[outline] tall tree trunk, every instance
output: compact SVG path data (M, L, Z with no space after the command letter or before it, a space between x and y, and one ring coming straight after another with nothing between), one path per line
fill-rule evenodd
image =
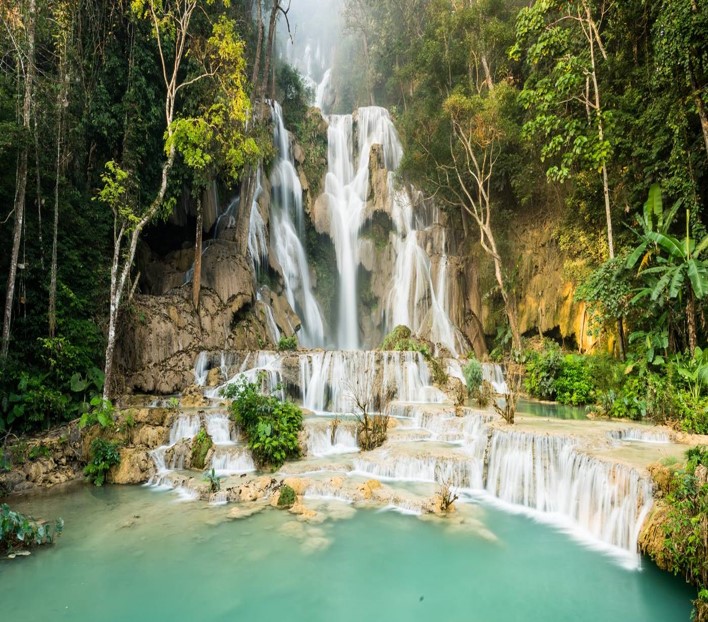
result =
M192 298L195 309L199 309L200 292L201 282L201 268L203 228L202 205L202 200L200 195L197 200L197 209L196 230L193 273L192 286Z
M266 47L266 55L263 76L259 92L261 97L265 96L270 77L270 72L274 47L276 25L277 23L277 16L279 8L279 0L274 0L270 15L268 37Z
M64 147L63 143L64 137L64 111L68 94L68 88L69 80L66 69L67 57L67 40L64 39L60 53L59 72L60 87L57 99L57 123L55 176L52 245L48 314L49 336L54 337L56 330L56 305L58 258L58 234L59 212L60 184L64 169Z
M686 307L686 311L688 331L688 336L689 350L692 356L694 356L697 345L697 335L696 318L695 297L692 287L689 286L689 293Z
M262 15L262 0L257 0L257 27L258 31L256 52L251 82L254 94L257 94L258 88L258 81L260 68L260 64L262 52L262 46L264 30Z
M0 351L0 361L4 362L7 358L9 350L10 333L20 245L22 234L25 212L25 204L28 168L28 148L25 144L21 150L18 161L14 210L14 219L13 240L8 277L1 346ZM31 130L31 108L35 67L34 63L35 49L35 27L36 5L35 0L29 0L28 11L24 22L26 31L26 57L24 63L24 92L21 118L24 129L29 134Z
M491 227L480 225L488 243L483 246L489 249L489 253L492 257L494 263L495 275L502 297L512 337L512 349L516 351L521 351L521 341L516 312L516 307L507 290L504 282L502 261L497 249L495 239Z
M42 208L43 204L41 182L41 171L39 151L39 134L38 125L37 112L36 109L33 118L34 134L35 168L36 197L38 220L38 237L40 256L40 265L43 272L45 267L44 258L43 230L42 215Z
M600 142L604 142L604 125L602 115L602 109L599 85L597 75L595 49L595 37L599 36L588 7L586 6L586 18L588 22L591 65L591 77L593 86L595 111L597 118L598 137ZM606 223L609 259L614 259L615 254L609 183L607 164L603 157L601 169L603 188L603 194L606 217ZM624 324L622 318L617 318L618 344L621 359L625 360L626 356L625 345Z

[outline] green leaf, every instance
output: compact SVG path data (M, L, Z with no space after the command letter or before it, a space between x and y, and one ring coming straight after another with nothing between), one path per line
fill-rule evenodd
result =
M700 300L705 296L708 291L708 267L694 259L690 259L687 263L687 271L695 296Z

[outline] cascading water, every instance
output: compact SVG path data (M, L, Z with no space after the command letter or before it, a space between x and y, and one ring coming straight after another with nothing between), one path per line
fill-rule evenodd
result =
M299 334L299 340L302 345L313 347L324 345L324 327L321 312L312 291L308 262L302 242L304 213L302 202L302 188L290 152L289 136L283 121L282 109L277 102L272 102L271 106L274 123L274 136L279 156L273 168L270 179L273 190L270 222L271 248L282 271L285 287L285 293L289 304L301 319L302 328Z
M502 501L568 519L595 539L629 551L636 551L639 529L653 502L651 481L643 478L633 469L617 464L611 464L578 452L573 441L563 437L518 432L510 433L497 430L493 432L489 449L488 470L485 489Z

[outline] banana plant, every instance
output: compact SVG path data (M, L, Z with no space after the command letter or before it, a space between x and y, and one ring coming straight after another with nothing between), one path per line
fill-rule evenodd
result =
M696 312L696 300L701 300L708 295L708 235L698 242L690 237L690 212L686 209L686 232L683 240L667 233L681 203L676 203L668 213L664 215L660 189L655 185L650 189L649 198L644 208L644 214L638 218L642 228L642 232L635 231L641 242L627 258L627 268L634 268L641 258L638 273L644 277L647 286L640 289L632 301L634 303L647 296L655 302L665 299L676 299L685 303L689 348L692 356L695 352L697 345ZM653 257L655 257L655 265L648 267Z

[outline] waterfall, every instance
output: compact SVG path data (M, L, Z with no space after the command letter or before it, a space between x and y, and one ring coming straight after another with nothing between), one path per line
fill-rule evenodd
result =
M338 421L335 425L333 421L320 422L309 419L304 422L307 433L307 456L320 457L358 452L359 450L356 435L356 426L351 422Z
M276 102L271 103L275 129L274 136L279 156L273 168L270 179L273 190L270 219L271 233L271 248L282 271L285 287L285 293L289 304L301 319L302 329L298 337L301 344L307 346L322 346L324 341L324 328L321 313L312 291L308 261L301 240L304 235L304 212L302 202L302 188L290 152L289 135L284 125L281 106Z
M482 363L483 377L484 380L490 383L496 393L503 395L509 392L507 384L505 380L502 368L499 364L493 363Z
M369 409L376 410L392 399L409 402L439 403L445 400L445 395L439 390L432 386L430 372L423 356L418 352L326 351L300 355L300 386L303 392L303 406L311 411L351 412L355 410L354 395L361 396Z
M577 451L573 440L561 437L519 432L511 433L495 430L490 441L488 472L485 488L491 494L505 502L567 519L595 539L632 552L636 550L638 536L641 525L653 502L651 482L632 469L623 465L608 463Z
M215 445L223 445L232 444L233 442L231 438L231 427L229 418L227 414L215 414L206 417L206 425L207 431Z
M263 191L261 180L261 168L259 167L257 171L256 186L250 212L248 246L250 256L253 262L254 267L257 271L263 262L267 261L268 253L268 247L266 230L266 226L260 211L258 201Z
M194 375L195 379L195 384L198 386L204 386L206 383L208 372L209 356L206 351L199 352L199 354L195 363Z
M252 472L256 470L254 462L249 450L245 447L241 446L236 446L232 447L216 447L210 466L214 470L217 475L222 476Z
M205 396L212 399L220 397L221 391L224 387L242 380L249 382L260 382L264 391L284 397L283 390L278 388L281 383L282 377L281 371L282 357L275 352L260 351L250 353L246 356L236 373L223 385L205 391ZM224 377L228 376L230 366L222 365L222 373Z
M671 439L668 433L664 431L657 431L649 429L645 430L634 427L608 432L608 437L617 441L630 441L648 443L655 443L659 444L670 443Z
M193 438L198 433L201 423L200 415L180 415L174 422L170 432L170 445L174 445L179 441Z

